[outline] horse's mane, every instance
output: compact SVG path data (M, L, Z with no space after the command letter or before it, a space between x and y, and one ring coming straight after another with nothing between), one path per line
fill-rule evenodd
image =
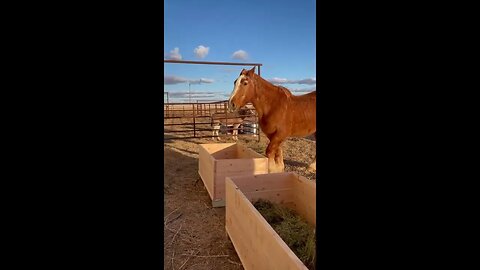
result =
M290 97L294 96L289 89L283 86L277 85L275 85L268 81L264 79L260 76L258 74L252 73L255 74L255 78L259 78L262 82L272 86L272 88L279 92L283 92L287 98L292 98Z
M292 96L293 96L293 95L290 90L285 87L281 86L277 86L279 90L283 91L284 93L287 97L288 98Z

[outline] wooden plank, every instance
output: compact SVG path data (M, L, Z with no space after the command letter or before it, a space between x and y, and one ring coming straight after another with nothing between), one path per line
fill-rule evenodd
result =
M203 148L200 144L199 147L199 170L198 172L212 200L214 199L214 166L213 161L211 157L204 147Z
M217 169L215 173L215 198L224 198L225 194L225 178L229 176L249 176L268 173L268 159L264 158L265 159L236 160L217 160ZM276 186L277 182L273 185ZM265 181L261 181L262 184Z
M307 179L301 176L297 175L295 181L293 181L293 193L295 205L295 211L306 219L310 224L315 225L316 223L316 182Z
M305 266L271 227L242 192L235 184L231 177L226 178L226 230L242 262L244 268L248 270L263 269L274 269L278 270L297 269L308 270Z
M266 157L256 152L249 148L239 144L237 144L237 158L266 158Z
M293 177L291 180L289 176L283 176L282 173L276 174L272 174L264 175L264 177L259 177L256 175L261 175L263 174L251 175L246 175L240 171L236 173L230 173L230 175L225 174L221 175L218 175L216 179L215 178L216 183L215 198L224 198L225 194L225 183L221 184L220 179L228 177L235 177L235 182L242 190L245 194L252 192L264 191L269 190L273 190L292 189L292 183ZM250 180L253 176L254 181Z
M268 173L268 159L249 149L236 143L222 143L218 144L199 144L199 173L212 200L212 206L217 207L224 206L225 190L225 177L232 176L260 174L264 174ZM238 158L239 153L244 158Z
M245 197L249 199L249 201L254 202L258 200L259 199L269 200L269 201L281 204L287 204L291 209L295 210L296 205L292 202L294 202L294 192L292 188L288 188L286 189L281 189L269 190L250 192L244 193Z
M265 263L260 261L260 265L256 265L256 260L249 259L259 255L260 254L255 254L252 248L255 244L253 241L254 237L241 237L244 236L248 236L252 233L249 230L245 231L245 226L241 226L236 222L239 216L244 214L239 212L243 209L237 209L238 201L238 197L235 193L235 187L233 183L227 180L226 184L227 188L226 201L227 201L226 208L226 223L225 227L228 235L233 244L242 263L243 268L248 270L251 269L267 269ZM235 209L236 211L232 211Z
M211 154L226 148L232 146L236 144L237 143L211 143L207 144L199 144L199 147L201 147L206 150L207 153L211 155Z
M237 156L236 148L235 144L223 148L211 153L212 157L216 159L216 160L229 159L235 159Z
M260 154L245 146L234 143L211 143L209 144L199 144L199 146L205 149L207 153L214 156L217 159L224 159L247 158L267 158Z
M268 158L250 158L248 159L217 159L217 168L216 172L219 173L240 172L244 172L248 174L255 172L264 173L268 173Z
M287 173L278 173L260 174L251 176L247 175L243 176L235 176L234 179L236 186L242 190L242 192L247 193L251 192L268 190L292 188L295 178L293 173L289 172Z
M225 196L225 181L226 177L247 176L252 176L260 172L252 172L248 173L245 171L239 171L241 172L237 172L217 173L215 176L215 198L224 198Z

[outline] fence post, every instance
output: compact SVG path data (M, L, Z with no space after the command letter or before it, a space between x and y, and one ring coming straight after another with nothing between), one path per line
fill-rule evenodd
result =
M256 132L255 132L257 135L257 142L260 142L260 129L258 117L258 113L256 112L255 111L256 116L255 114L256 124Z
M229 130L228 126L229 128L228 122L227 107L225 102L224 104L225 120L226 127L226 131L227 133L226 135L228 138L229 134Z
M196 111L195 104L192 104L193 112L193 118L194 134L195 139L196 137L196 122L195 119L196 121L196 116L195 109Z

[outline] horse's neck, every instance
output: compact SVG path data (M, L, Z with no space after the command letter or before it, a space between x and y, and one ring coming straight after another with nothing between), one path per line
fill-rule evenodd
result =
M257 82L256 88L256 92L252 102L260 118L265 115L269 114L272 108L279 104L272 104L272 101L280 100L286 97L280 88L270 83L257 75L256 84Z

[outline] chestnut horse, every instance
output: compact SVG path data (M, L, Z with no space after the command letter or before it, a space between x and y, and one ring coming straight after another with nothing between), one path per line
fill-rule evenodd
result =
M228 107L230 111L235 111L242 107L247 103L252 103L259 117L259 124L262 131L269 139L269 143L266 150L266 155L269 161L269 172L280 172L284 171L283 153L281 147L283 142L289 137L303 137L314 134L316 139L316 90L307 94L298 96L292 95L289 90L281 86L277 86L265 80L255 73L255 67L250 70L243 69L234 83L234 88L228 102ZM316 155L313 162L309 167L309 171L316 171Z

